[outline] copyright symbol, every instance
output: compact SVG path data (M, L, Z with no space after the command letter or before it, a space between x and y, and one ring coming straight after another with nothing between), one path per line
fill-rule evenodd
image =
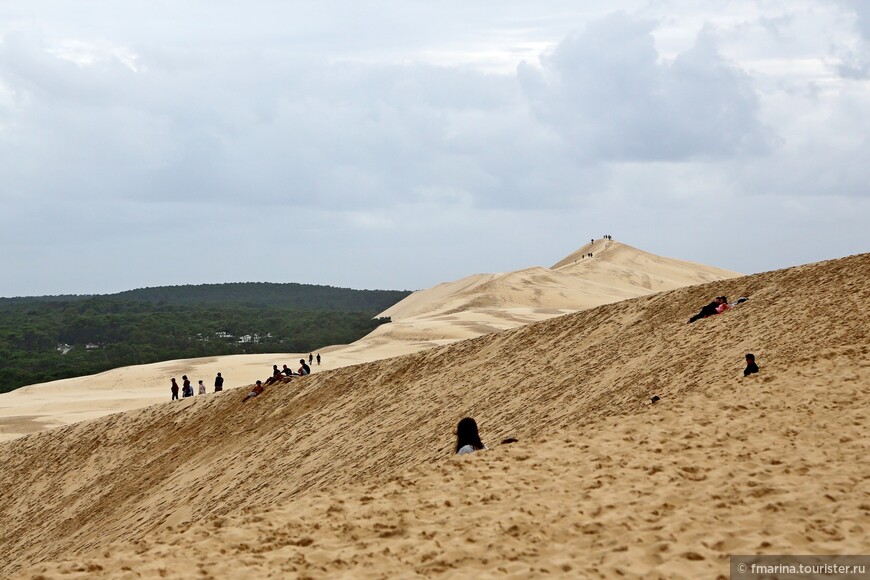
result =
M743 563L739 563L737 567L738 572L743 573L745 573L747 570L747 565Z

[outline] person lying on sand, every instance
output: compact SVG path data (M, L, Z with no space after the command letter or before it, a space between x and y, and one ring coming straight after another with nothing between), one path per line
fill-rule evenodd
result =
M457 440L455 453L458 455L472 453L476 451L486 449L479 436L476 421L472 418L466 417L459 422L456 429Z
M261 394L264 390L264 386L260 380L257 380L255 385L250 393L244 398L242 402L246 402L249 398L255 397Z
M692 323L702 318L714 315L718 313L718 309L723 303L728 301L723 300L723 297L716 297L713 301L705 306L695 315L690 318L687 323Z

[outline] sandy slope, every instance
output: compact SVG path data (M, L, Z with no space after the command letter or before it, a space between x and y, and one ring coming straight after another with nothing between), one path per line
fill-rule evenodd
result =
M322 349L323 363L315 372L397 356L603 304L650 293L735 276L734 272L653 255L617 242L600 240L587 244L552 268L534 268L503 274L481 274L414 293L382 314L395 320L353 344ZM165 362L115 369L93 376L73 378L23 388L0 396L0 441L53 427L158 403L169 398L169 378L186 374L195 382L202 378L210 392L217 371L226 378L226 388L247 385L270 375L271 364L277 364L297 368L299 358L309 353L228 356ZM576 258L591 251L595 258Z
M537 575L548 571L574 576L727 577L727 553L866 553L870 514L867 420L870 348L870 254L628 300L410 355L317 374L274 389L243 405L240 392L159 405L28 436L0 445L3 489L28 491L0 496L0 575L61 577L124 576L282 577L292 571L313 576L382 577L419 573ZM451 426L467 413L476 417L489 444L513 435L523 442L463 458L450 458ZM684 320L714 294L751 295L747 305L688 326ZM743 353L757 353L762 374L745 380L741 375ZM663 398L655 407L646 403L653 392Z

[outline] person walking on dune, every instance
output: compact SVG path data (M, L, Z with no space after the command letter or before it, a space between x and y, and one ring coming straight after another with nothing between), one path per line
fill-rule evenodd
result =
M224 380L220 372L218 372L215 379L214 386L214 392L218 392L222 391Z
M177 383L175 378L171 378L171 387L172 399L170 400L178 400L179 398L179 387Z
M316 361L318 366L320 366L321 362L321 355L318 353L316 356Z
M310 365L314 364L313 363L314 358L312 353L309 353L308 360L308 364Z

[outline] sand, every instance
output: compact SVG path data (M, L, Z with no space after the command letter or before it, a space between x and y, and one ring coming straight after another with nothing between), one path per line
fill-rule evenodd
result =
M654 292L732 277L738 273L693 263L659 257L617 242L600 240L579 249L551 268L534 268L502 274L481 274L416 292L380 315L394 319L358 342L319 349L323 365L313 367L315 372L399 356L584 309ZM261 355L241 355L179 360L114 369L97 375L60 380L26 387L0 396L0 441L62 425L147 406L170 399L170 378L187 374L195 386L201 378L211 393L217 371L223 374L226 389L248 385L271 375L272 364L297 369L299 358L307 358L309 353L281 353ZM576 258L592 251L594 259Z
M870 394L870 313L860 307L870 299L870 253L859 256L676 290L615 303L391 359L336 369L292 381L242 405L240 391L157 405L18 438L0 445L3 489L28 491L0 496L0 576L28 578L153 577L294 577L534 576L681 578L728 578L728 553L867 553L870 524L870 440L866 432ZM463 457L451 456L453 425L464 415L475 416L490 450ZM750 295L749 303L689 326L684 321L713 295ZM743 353L756 353L762 373L743 378ZM511 445L496 444L509 435L521 441Z

